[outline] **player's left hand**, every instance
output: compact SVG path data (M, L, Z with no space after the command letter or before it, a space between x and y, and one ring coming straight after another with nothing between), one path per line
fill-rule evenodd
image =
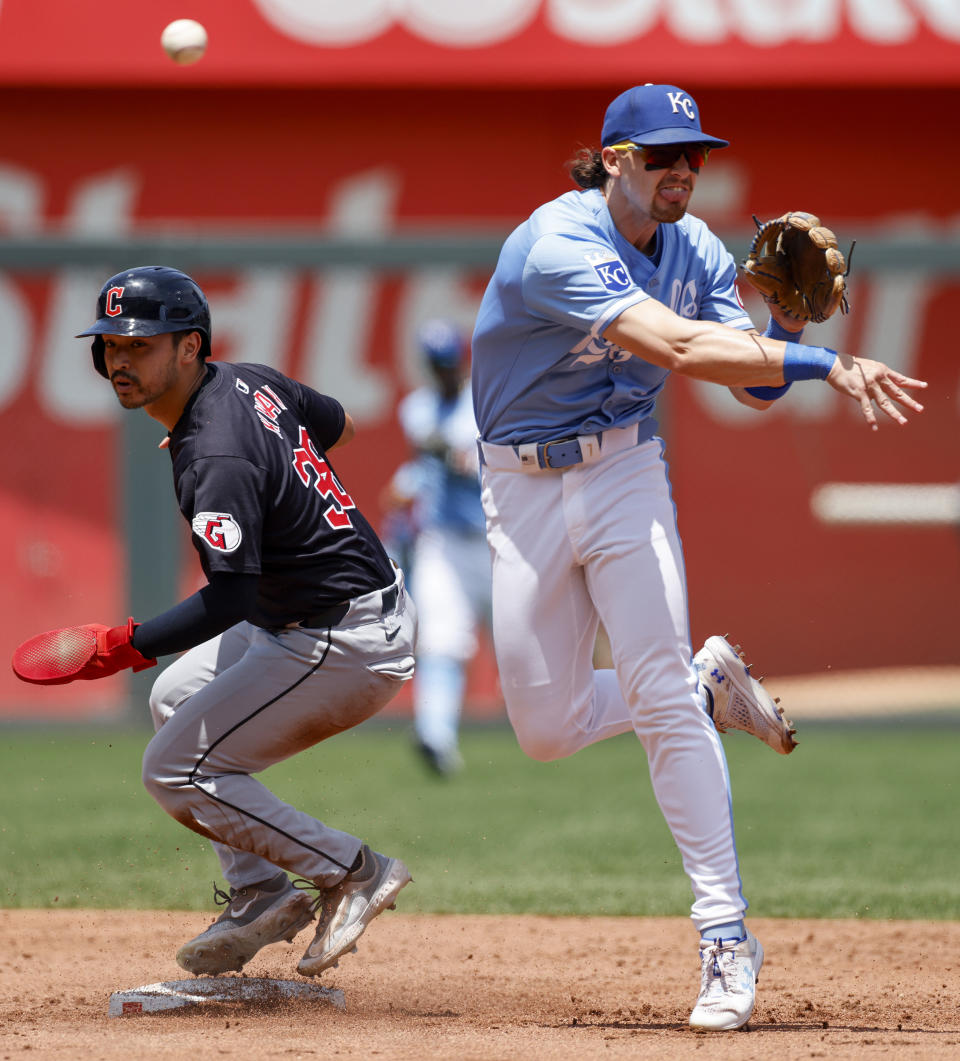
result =
M816 215L803 211L793 211L762 224L755 218L758 228L741 268L743 277L758 290L767 303L786 311L786 322L824 322L839 309L847 313L846 277L849 269L832 230L822 225ZM781 322L788 330L797 331L796 324Z
M764 297L764 301L767 305L770 315L779 326L787 331L797 334L803 331L807 321L795 316L786 309L770 298Z
M62 628L38 634L21 644L14 653L12 663L14 673L23 681L43 685L63 684L78 680L90 680L108 676L128 668L139 671L156 665L157 661L143 656L131 643L137 624L131 617L123 626L110 627L100 624L86 624L81 626Z
M921 413L924 407L903 389L921 390L927 387L927 382L906 377L883 363L838 352L836 360L827 377L827 382L837 390L858 402L864 419L872 430L878 430L878 425L874 405L898 424L904 424L908 420L899 407Z

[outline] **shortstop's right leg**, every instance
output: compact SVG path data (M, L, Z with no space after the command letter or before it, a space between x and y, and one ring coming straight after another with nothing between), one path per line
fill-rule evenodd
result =
M563 477L557 474L534 475L485 468L483 496L492 560L494 645L507 713L522 749L533 758L546 761L568 756L587 745L632 729L632 722L613 670L593 669L593 653L599 619L568 537L563 510Z

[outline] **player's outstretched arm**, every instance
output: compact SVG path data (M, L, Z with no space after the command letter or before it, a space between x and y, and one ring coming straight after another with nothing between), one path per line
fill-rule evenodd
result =
M765 299L768 305L770 317L763 335L775 339L781 339L787 342L799 342L807 322L797 318L775 303ZM790 383L777 388L751 387L751 388L732 386L728 389L736 400L749 407L761 411L769 408L789 391ZM750 334L762 334L753 329L745 329Z
M157 660L143 655L131 642L138 624L131 617L123 626L109 627L102 624L86 624L81 626L61 628L39 634L20 644L14 653L12 663L13 671L21 680L35 684L64 684L77 680L91 680L106 677L128 668L139 671L156 665Z
M842 353L838 353L833 367L826 378L827 383L837 390L858 402L864 419L872 430L878 430L878 425L874 405L895 422L903 424L908 421L901 409L920 413L924 407L907 390L921 391L927 387L926 382L907 377L883 363Z
M857 401L867 424L875 431L877 424L872 402L899 424L907 421L902 409L918 412L923 408L906 390L923 390L928 384L905 376L881 363L819 347L792 343L726 327L715 322L686 320L652 298L629 307L607 327L602 336L635 356L682 375L732 387L780 387L786 383L807 379L826 379L834 388Z
M606 327L602 337L636 356L675 373L728 386L783 385L783 351L785 343L761 337L754 331L746 332L712 322L688 319L680 316L658 301L648 299L628 307Z

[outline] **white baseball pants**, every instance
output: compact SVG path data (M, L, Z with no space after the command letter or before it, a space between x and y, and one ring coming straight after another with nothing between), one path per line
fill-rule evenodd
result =
M600 458L559 471L523 467L512 447L484 444L483 499L493 566L493 631L496 655L508 715L523 750L532 757L544 761L566 756L596 741L633 729L646 750L654 793L678 847L695 896L691 914L698 930L740 919L746 907L741 888L733 828L729 780L722 744L699 696L690 643L684 566L660 439L635 444L636 428L606 431ZM610 639L615 671L593 670L592 653L600 620Z
M418 609L417 673L414 679L414 726L418 739L440 754L456 753L458 730L468 664L477 651L477 623L490 624L491 598L491 580L489 551L483 534L465 534L441 527L427 527L417 537L413 553L411 587Z

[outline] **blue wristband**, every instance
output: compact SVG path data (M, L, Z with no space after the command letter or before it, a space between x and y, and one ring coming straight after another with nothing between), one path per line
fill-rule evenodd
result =
M769 318L763 336L786 342L797 342L802 334L803 329L799 332L791 332L781 326L771 315ZM792 383L788 382L779 387L763 386L745 387L746 392L760 399L771 401L779 399L789 390Z
M781 397L789 390L791 383L788 382L783 385L778 387L766 386L754 386L744 388L746 392L762 400L775 400Z
M788 342L799 342L803 329L798 332L791 332L784 328L770 315L766 328L763 333L764 336L778 340Z
M826 379L837 358L837 352L829 348L799 344L787 341L783 365L783 375L786 382L791 382L810 379Z

